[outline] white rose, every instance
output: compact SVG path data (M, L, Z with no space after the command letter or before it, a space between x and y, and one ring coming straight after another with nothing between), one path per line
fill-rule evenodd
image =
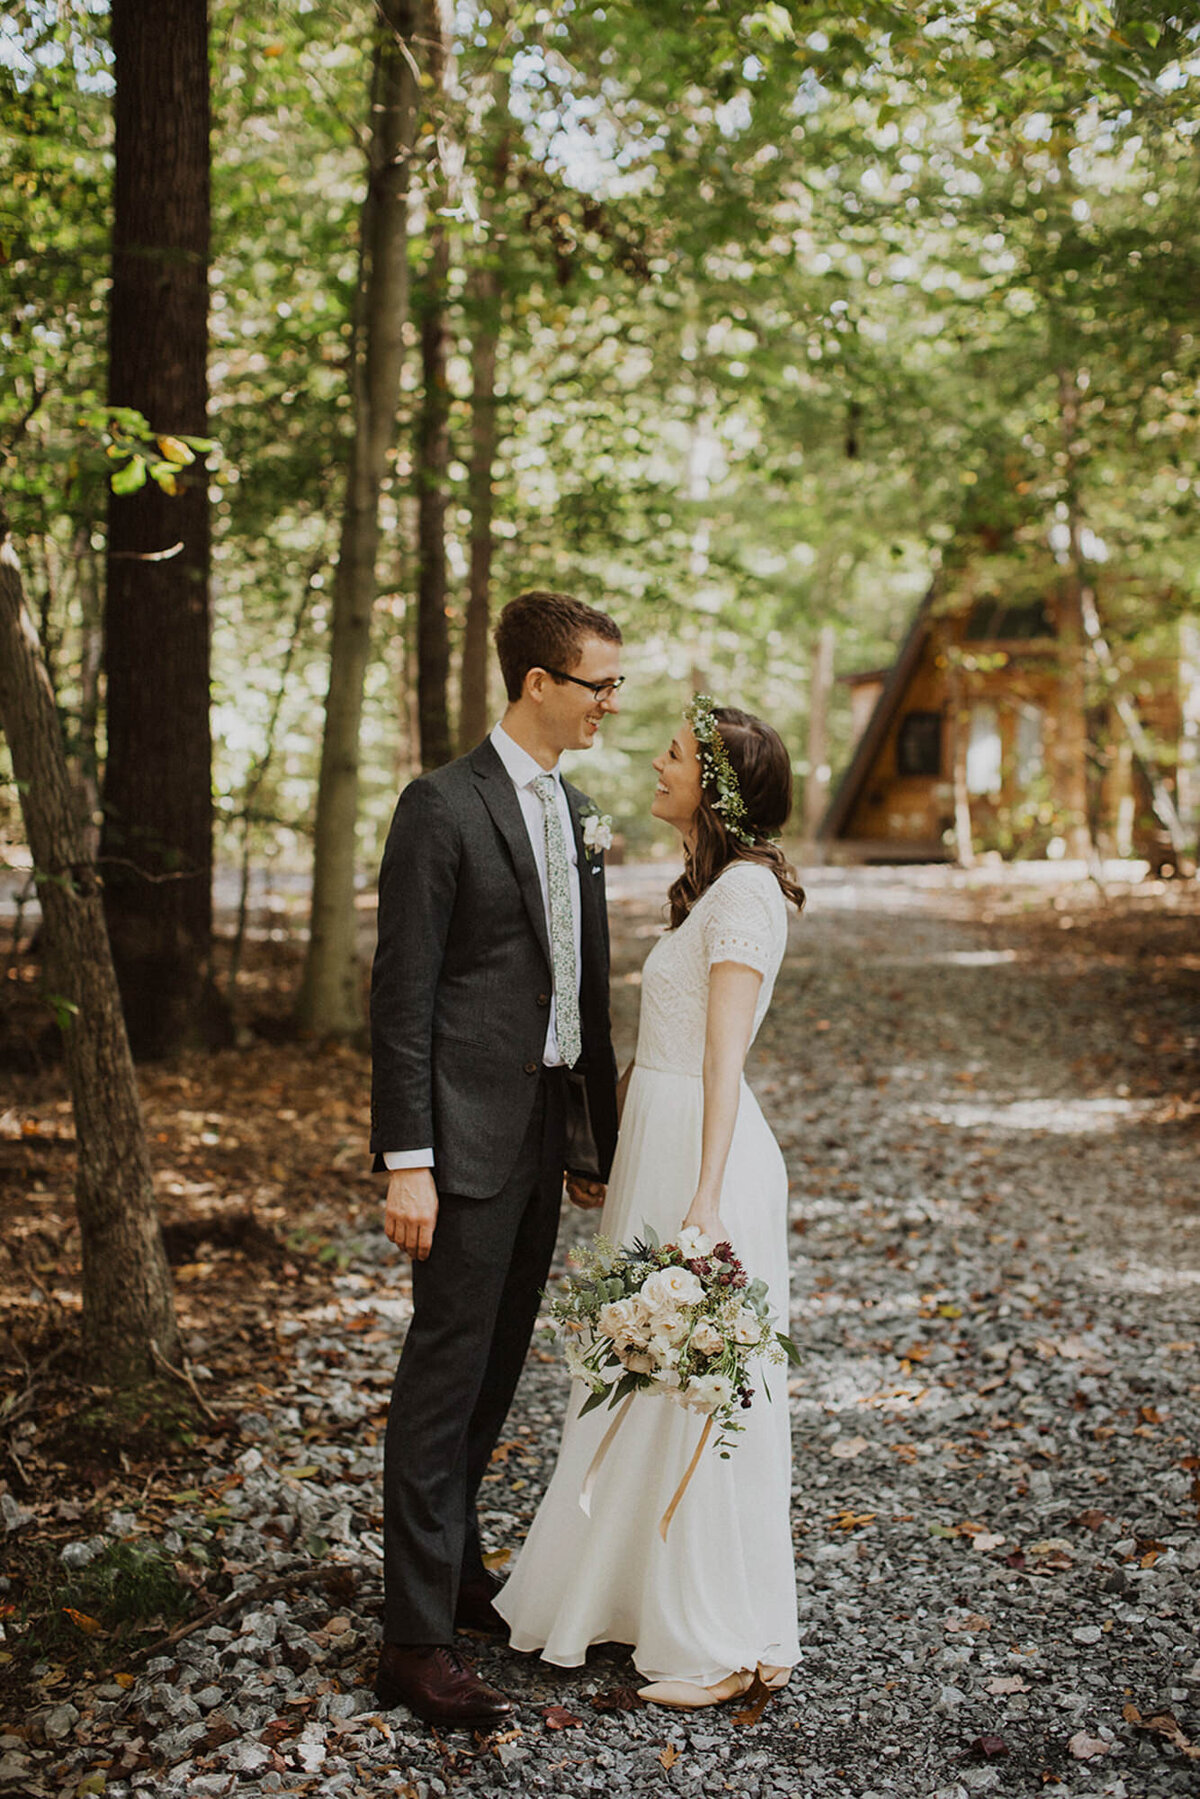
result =
M674 1368L678 1363L679 1351L669 1338L656 1333L649 1340L648 1353L656 1366L666 1369Z
M655 1364L651 1355L641 1351L629 1349L618 1349L617 1353L624 1366L627 1370L641 1374L652 1374L655 1370Z
M681 1229L678 1239L678 1246L686 1258L691 1259L704 1257L710 1254L713 1246L709 1237L697 1227L686 1226Z
M724 1348L724 1339L709 1320L702 1320L693 1332L691 1338L691 1346L702 1354L709 1356L719 1353Z
M733 1397L732 1382L725 1375L709 1374L693 1378L688 1384L682 1395L683 1401L689 1408L704 1413L712 1413L728 1405Z
M742 1305L732 1322L731 1333L737 1343L748 1346L758 1344L762 1335L762 1322L757 1313L750 1307Z
M585 818L583 828L583 837L585 848L590 851L606 852L611 848L613 837L611 816L592 813Z
M656 1270L647 1277L640 1290L640 1296L650 1316L654 1318L661 1314L677 1313L680 1308L701 1303L704 1297L704 1290L698 1278L687 1269L673 1266Z
M643 1321L643 1312L635 1297L627 1297L607 1304L599 1312L596 1319L597 1329L604 1335L614 1340L640 1333L640 1327Z

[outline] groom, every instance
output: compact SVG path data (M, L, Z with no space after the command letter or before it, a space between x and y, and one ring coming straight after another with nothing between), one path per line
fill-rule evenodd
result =
M589 748L605 715L617 711L621 634L609 616L563 594L531 591L510 602L499 618L495 640L509 703L501 722L472 753L409 784L399 798L382 863L371 1006L373 1065L371 1146L377 1170L388 1169L385 1233L413 1259L413 1315L390 1400L384 1471L385 1612L376 1692L385 1706L403 1703L428 1723L497 1722L512 1710L504 1695L481 1680L452 1647L456 1627L504 1629L491 1601L498 1583L483 1564L475 1500L522 1369L554 1247L565 1171L572 1200L586 1207L601 1204L616 1137L615 1067L610 1037L608 939L602 858L585 844L583 821L595 808L557 773L562 751Z

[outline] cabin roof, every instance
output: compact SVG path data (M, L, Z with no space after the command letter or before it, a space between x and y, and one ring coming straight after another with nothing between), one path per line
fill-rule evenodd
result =
M847 768L841 777L816 833L818 842L834 839L843 831L863 788L879 750L898 711L923 649L929 628L935 593L932 586L919 605L894 663L889 671L881 671L873 678L884 678L884 686Z

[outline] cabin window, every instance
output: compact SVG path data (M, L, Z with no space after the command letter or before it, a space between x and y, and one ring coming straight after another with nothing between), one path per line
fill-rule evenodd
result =
M1045 765L1044 748L1044 714L1041 708L1031 704L1022 704L1017 713L1014 747L1015 774L1019 787L1027 787L1043 774Z
M901 722L897 739L896 754L898 775L937 778L941 775L941 750L942 722L940 712L915 711L907 714Z
M996 595L987 595L976 601L967 615L963 635L965 642L1008 641L1031 641L1052 637L1055 633L1043 600L1006 601Z
M966 780L968 792L973 795L993 795L1000 792L1002 785L1002 747L997 710L993 705L977 704L971 710L966 763Z

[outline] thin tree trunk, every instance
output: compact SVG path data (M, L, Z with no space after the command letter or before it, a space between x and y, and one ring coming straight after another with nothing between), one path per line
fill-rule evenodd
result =
M417 85L410 47L416 8L405 0L380 0L372 82L368 188L361 219L360 263L351 362L354 427L333 596L330 670L315 820L310 937L296 1016L301 1027L323 1036L354 1036L364 1027L363 998L356 942L355 878L361 722L364 680L369 659L379 540L379 499L395 437L408 297L407 236L409 170L416 120Z
M507 75L498 72L494 86L496 133L490 169L481 185L481 218L486 235L468 279L467 298L472 334L471 446L468 473L470 524L469 587L462 655L459 725L459 750L464 754L484 737L490 725L488 697L491 568L493 555L494 467L499 438L496 396L496 373L504 293L503 260L497 237L497 220L501 217L508 178L511 126L508 111Z
M209 716L209 520L206 470L199 463L179 475L179 495L171 497L150 480L137 494L110 497L106 609L107 743L103 840L105 908L131 1043L138 1055L161 1055L189 1043L220 1041L228 1026L210 977L212 906L211 738ZM163 433L203 435L206 429L210 115L206 0L172 0L169 18L136 0L112 0L111 29L115 68L115 171L108 397L113 406L134 408ZM178 542L178 554L160 556Z
M1076 442L1079 432L1079 390L1073 373L1062 368L1058 378L1060 416L1066 464L1068 523L1070 538L1067 564L1054 607L1059 669L1054 738L1054 755L1058 804L1063 816L1068 856L1089 861L1094 853L1089 820L1087 781L1088 730L1087 711L1086 652L1083 608L1086 579L1082 549Z
M154 1350L172 1360L178 1347L170 1276L164 1251L138 1094L94 863L87 850L51 686L22 590L20 570L5 516L0 510L0 719L12 757L42 910L47 986L62 1027L65 1064L72 1096L77 1138L76 1200L82 1248L83 1338L93 1374L105 1379L127 1381L154 1371Z
M80 793L85 841L89 856L99 854L99 833L100 791L98 738L101 672L103 653L103 608L97 559L90 546L88 530L82 528L76 533L74 549L81 612L80 683L77 779Z
M447 699L449 660L445 526L450 451L447 364L449 337L447 310L451 243L440 210L447 199L442 171L435 161L431 167L426 203L430 221L430 253L417 303L421 329L422 399L416 432L415 483L418 506L418 698L421 765L425 770L441 766L453 755ZM446 47L440 0L424 0L422 32L434 107L440 118L445 102Z
M948 672L955 855L959 866L970 869L975 861L967 768L971 721L969 701L962 672L951 659Z
M1154 812L1169 838L1177 863L1188 856L1189 846L1181 819L1166 783L1162 777L1149 735L1143 726L1133 699L1122 688L1114 658L1103 632L1093 593L1089 587L1081 587L1081 619L1099 666L1107 676L1109 697L1126 735L1130 747L1142 769L1150 789Z
M810 694L808 732L808 773L805 786L804 827L806 841L812 842L827 805L831 771L828 759L828 710L833 685L835 634L832 626L826 625L819 632L810 674Z

